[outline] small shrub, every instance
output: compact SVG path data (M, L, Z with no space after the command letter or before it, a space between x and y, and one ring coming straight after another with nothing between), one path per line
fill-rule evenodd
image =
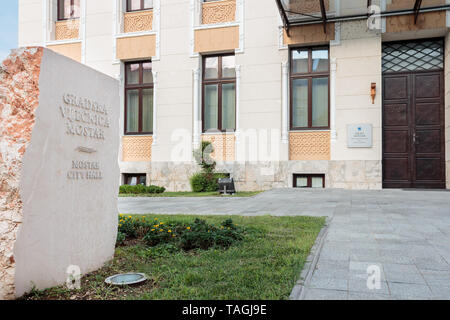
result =
M214 192L219 190L218 178L215 178L214 175L207 177L207 183L205 191L208 192Z
M166 188L153 185L148 186L140 185L133 185L135 186L129 185L121 185L119 189L119 193L122 194L145 194L149 193L151 194L158 193L162 193L166 190L164 189Z
M135 226L135 222L134 219L130 216L126 216L120 215L119 217L119 221L118 228L119 232L125 234L127 238L128 237L130 238L134 238L138 235L137 234Z
M221 248L227 248L235 242L243 240L244 230L236 226L230 218L222 222L219 227L207 223L205 220L197 219L191 224L173 222L167 224L157 219L150 221L143 216L138 217L119 215L119 229L116 244L120 245L124 243L126 239L141 239L149 246L153 247L163 245L169 245L186 251L196 249L200 249L205 250L212 247Z
M126 234L123 233L119 231L117 234L116 242L116 246L118 246L123 245L126 239Z
M208 181L204 173L199 172L199 173L194 174L190 179L191 189L192 187L193 192L205 192L208 186Z
M211 247L218 247L227 248L235 242L243 240L243 230L238 229L232 222L232 220L227 220L226 225L224 221L219 228L209 224L204 220L196 219L191 227L188 226L181 234L178 241L181 248L185 250L200 249L206 250ZM231 228L227 225L233 226Z
M166 190L164 189L166 188L153 185L151 185L147 187L147 193L162 193Z
M172 241L176 236L172 225L167 225L162 222L155 222L155 223L143 238L144 241L150 246L155 246L162 243L168 243Z
M212 159L210 155L214 150L214 149L210 141L203 141L200 148L194 150L193 154L196 161L201 168L201 172L194 174L190 179L191 187L194 192L214 192L219 190L218 179L220 178L229 176L228 174L216 173L214 172L216 164L216 162Z

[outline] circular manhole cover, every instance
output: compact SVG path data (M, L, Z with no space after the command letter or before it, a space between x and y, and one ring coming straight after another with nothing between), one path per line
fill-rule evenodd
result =
M105 281L107 284L118 285L128 285L137 284L143 282L147 280L147 277L142 273L128 273L124 274L119 274L108 277Z

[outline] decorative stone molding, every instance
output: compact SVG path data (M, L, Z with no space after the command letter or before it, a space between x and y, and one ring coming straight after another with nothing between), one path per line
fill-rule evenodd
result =
M236 17L236 0L221 0L221 1L202 3L202 24L213 24L230 22L235 21Z
M82 62L82 41L77 41L77 42L58 44L51 44L53 45L48 44L47 47L48 48L60 54L79 62Z
M150 35L133 36L121 37L116 37L116 58L122 60L139 59L143 59L152 57L156 55L156 37L155 33Z
M211 155L212 158L217 161L235 161L235 134L205 134L201 137L203 141L210 141L214 147L214 151Z
M336 124L336 80L337 64L337 60L335 57L331 57L330 62L330 128L331 140L334 141L337 139Z
M200 116L201 112L200 95L200 69L198 68L193 70L194 78L193 87L194 93L193 97L194 111L194 120L193 118L194 123L193 144L193 148L196 149L200 146L200 135L201 121Z
M236 102L235 119L236 123L235 138L235 158L238 152L238 145L241 141L241 130L240 117L241 101L240 103L241 97L241 65L237 65L235 66L236 78Z
M79 37L79 33L80 23L79 19L69 19L71 20L56 21L55 24L55 40L61 40L78 39Z
M288 136L289 114L289 62L285 60L282 64L282 118L282 122L281 143L288 143Z
M288 45L307 44L328 42L335 39L335 23L327 23L326 28L326 33L324 33L323 26L322 24L316 24L297 26L291 27L289 30L290 36L288 37L285 30L282 28L283 36L283 44Z
M124 33L139 32L148 31L152 30L153 22L153 10L149 10L145 11L133 12L128 12L124 14Z
M122 139L122 161L126 162L130 162L151 161L152 150L153 136L124 136Z
M156 145L157 143L157 131L158 131L157 127L158 123L157 118L157 103L158 83L158 72L152 69L153 79L153 126L152 145ZM151 155L151 150L150 153Z
M330 160L330 131L303 131L301 132L289 132L289 160Z
M230 26L226 27L213 28L205 29L201 29L195 30L195 41L194 48L195 52L210 52L225 51L239 49L240 42L239 37L239 26Z

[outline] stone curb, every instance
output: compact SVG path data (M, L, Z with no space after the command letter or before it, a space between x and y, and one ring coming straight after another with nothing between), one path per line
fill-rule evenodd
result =
M309 283L316 267L324 241L326 237L328 230L330 224L331 218L327 217L326 221L324 226L319 233L314 244L311 249L309 256L308 256L302 271L300 275L299 279L294 286L289 297L289 300L302 300L304 297L304 288L306 283Z

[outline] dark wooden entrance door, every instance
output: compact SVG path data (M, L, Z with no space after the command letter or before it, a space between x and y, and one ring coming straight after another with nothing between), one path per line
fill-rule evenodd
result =
M444 89L444 82L443 71L426 71L420 72L387 73L383 75L383 187L388 188L445 188L445 174Z

